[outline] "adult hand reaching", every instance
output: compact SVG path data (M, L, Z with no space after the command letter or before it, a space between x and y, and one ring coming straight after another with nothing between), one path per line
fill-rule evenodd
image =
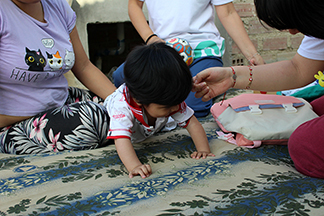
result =
M233 77L232 69L230 68L218 67L213 67L204 70L196 75L193 79L193 87L192 91L195 92L195 97L199 98L201 97L203 101L207 101L214 97L215 97L225 92L230 88L233 86L234 81L232 77Z

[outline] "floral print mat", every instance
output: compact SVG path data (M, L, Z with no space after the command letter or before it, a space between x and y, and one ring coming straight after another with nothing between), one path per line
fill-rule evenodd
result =
M99 215L165 216L180 215L309 215L323 215L324 209L324 180L307 177L299 173L295 170L287 150L287 146L264 146L254 149L241 148L217 139L216 130L220 129L211 116L200 119L206 131L212 151L217 156L204 159L196 160L189 157L194 148L193 142L185 129L179 128L173 131L158 134L142 143L134 145L141 162L151 164L154 173L146 179L142 179L138 176L130 179L116 152L114 145L98 149L75 152L67 152L51 154L19 156L0 154L0 215Z

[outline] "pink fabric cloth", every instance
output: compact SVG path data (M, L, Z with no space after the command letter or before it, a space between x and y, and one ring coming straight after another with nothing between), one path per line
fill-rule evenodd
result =
M289 153L294 163L297 170L305 175L317 178L324 178L324 138L323 134L324 118L324 96L323 96L311 102L313 109L319 116L319 117L304 123L297 128L290 137L288 144Z

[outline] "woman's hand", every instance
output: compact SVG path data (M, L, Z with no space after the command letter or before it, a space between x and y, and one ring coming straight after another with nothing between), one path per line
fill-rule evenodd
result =
M211 67L213 68L208 68L199 73L194 77L193 78L193 82L194 82L192 91L195 92L195 97L199 98L201 97L203 101L207 101L225 92L230 88L232 87L234 82L233 77L232 69L230 68L216 67Z

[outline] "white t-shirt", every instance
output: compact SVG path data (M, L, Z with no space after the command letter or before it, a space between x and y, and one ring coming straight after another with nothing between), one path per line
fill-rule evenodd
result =
M232 2L232 0L185 0L187 1L179 0L165 0L161 1L155 0L140 0L145 1L148 11L150 28L161 38L165 40L176 37L186 39L190 44L193 50L194 58L197 58L207 56L216 56L221 57L225 51L225 45L224 38L222 38L215 24L215 8L214 6L226 4Z
M108 96L105 100L104 105L106 108L110 117L110 124L107 139L129 138L133 143L140 142L146 139L161 130L165 126L168 121L168 117L163 117L157 118L156 122L154 127L147 124L147 118L141 107L138 106L128 93L127 89L125 84L123 84L112 94ZM186 127L189 122L189 120L194 113L194 111L183 102L179 106L179 110L172 114L171 116L179 126Z
M298 54L306 58L308 58L314 60L319 60L323 61L324 59L324 40L308 36L305 36L297 52L298 52Z

